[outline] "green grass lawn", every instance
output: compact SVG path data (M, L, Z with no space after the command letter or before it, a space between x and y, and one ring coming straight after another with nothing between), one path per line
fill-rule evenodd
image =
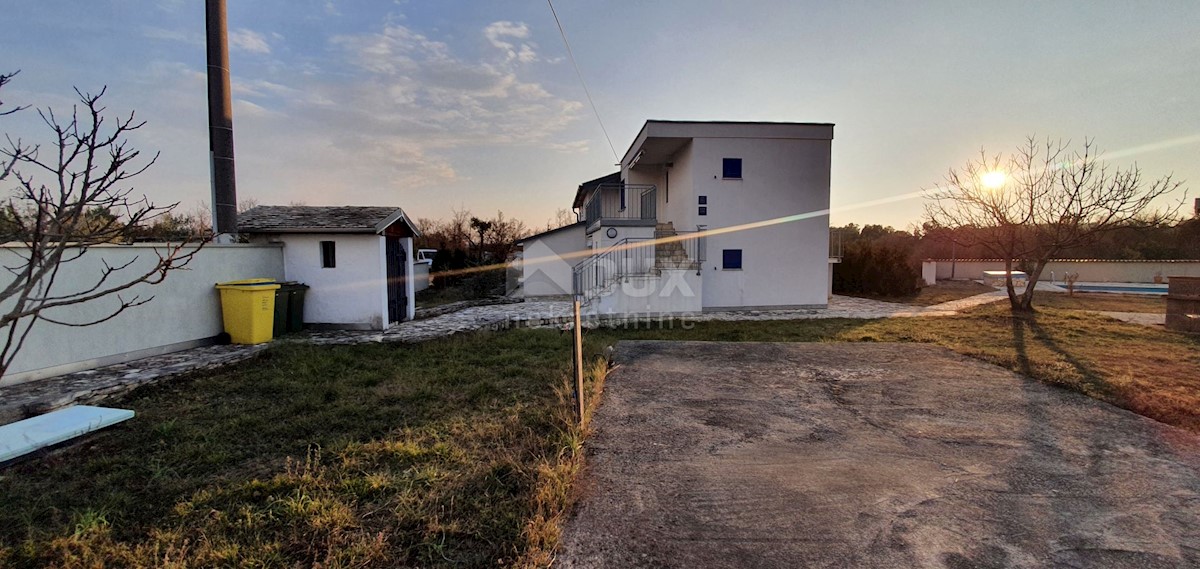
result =
M393 344L328 347L283 344L244 364L142 389L111 405L136 409L138 417L51 454L0 472L0 567L85 566L160 567L214 566L437 567L547 567L558 538L559 524L574 495L572 487L582 463L581 430L571 428L564 386L570 367L570 336L555 330L517 330L408 345ZM912 342L936 344L1200 433L1200 338L1119 322L1077 310L1046 308L1034 316L1012 317L1003 306L989 305L953 317L740 322L670 323L668 327L588 330L584 336L590 363L606 346L623 339L821 342ZM589 399L598 400L603 367L591 365Z
M998 289L968 280L960 281L939 281L937 285L924 287L915 294L897 297L889 297L870 295L849 295L869 299L920 306L930 306L994 291Z
M571 362L567 337L545 330L456 338L416 345L276 346L252 362L139 390L112 405L137 410L136 418L70 447L0 472L0 566L183 566L328 567L389 566L457 567L544 566L557 535L557 521L567 504L569 484L579 466L579 433L567 426L568 408L559 395Z

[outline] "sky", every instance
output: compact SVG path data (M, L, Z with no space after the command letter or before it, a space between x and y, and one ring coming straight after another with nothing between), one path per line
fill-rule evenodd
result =
M1139 165L1147 179L1170 174L1200 188L1200 2L995 2L605 1L558 0L555 7L601 119L594 116L546 2L475 1L228 0L238 196L265 204L398 205L416 218L445 218L458 208L489 216L499 210L538 229L571 201L578 183L610 173L646 119L835 122L831 187L832 223L882 224L902 228L921 222L922 201L914 196L981 151L1010 151L1029 135L1075 141L1092 138L1115 166ZM22 72L0 95L7 104L68 110L75 87L88 92L108 86L105 102L112 113L133 111L148 124L131 138L137 148L161 155L132 185L154 201L191 209L210 199L203 0L64 0L8 3L0 49L0 70ZM44 142L46 130L29 111L0 119L0 132Z

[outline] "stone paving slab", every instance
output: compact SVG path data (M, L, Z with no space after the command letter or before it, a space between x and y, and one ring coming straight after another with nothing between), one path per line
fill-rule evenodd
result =
M0 424L6 424L75 404L94 404L110 397L122 394L142 386L190 372L217 368L246 360L268 347L268 343L253 346L225 345L202 347L64 375L0 388Z
M1152 326L1165 327L1166 315L1157 313L1116 312L1106 311L1098 313L1121 321L1148 326Z
M6 387L0 389L0 425L74 404L90 404L131 391L135 388L193 371L210 369L246 360L266 348L266 344L255 346L227 345L198 348ZM571 302L567 300L531 300L522 302L467 306L455 312L402 323L383 331L312 331L280 342L305 342L320 345L343 345L378 342L414 343L464 333L486 330L496 331L518 327L565 327L571 324ZM923 307L836 295L826 309L733 311L703 313L685 316L692 321L752 321L839 318L875 319L893 317L944 316L966 308L1002 299L990 293L941 305ZM645 319L602 316L588 319L587 327Z

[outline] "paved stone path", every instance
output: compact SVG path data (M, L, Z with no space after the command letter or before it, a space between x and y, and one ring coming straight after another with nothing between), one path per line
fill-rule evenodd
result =
M188 372L210 369L247 360L266 347L265 343L257 346L228 345L204 347L26 383L0 389L0 425L77 403L89 404L130 391L138 387ZM378 342L412 343L479 330L500 330L518 327L562 327L570 324L571 302L562 300L553 300L471 306L455 312L399 324L385 331L335 331L313 332L280 340L286 342L306 342L322 345L339 345ZM746 321L837 318L857 318L872 319L893 317L942 316L955 314L959 310L1004 299L1003 294L989 293L938 305L923 307L835 295L827 309L740 311L704 313L686 317L694 321ZM587 326L594 326L606 322L628 319L591 319Z
M1147 326L1157 326L1161 327L1165 326L1166 318L1166 314L1155 313L1117 312L1110 312L1106 311L1097 313L1099 314L1130 323L1139 324Z

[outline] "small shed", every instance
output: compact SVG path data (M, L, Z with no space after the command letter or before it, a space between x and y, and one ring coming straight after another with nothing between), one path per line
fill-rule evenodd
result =
M305 301L304 324L317 328L366 329L383 330L393 323L411 319L415 310L413 240L420 235L410 218L398 207L338 206L259 206L239 214L238 229L253 243L283 243L285 278L290 281L300 281L310 286Z

